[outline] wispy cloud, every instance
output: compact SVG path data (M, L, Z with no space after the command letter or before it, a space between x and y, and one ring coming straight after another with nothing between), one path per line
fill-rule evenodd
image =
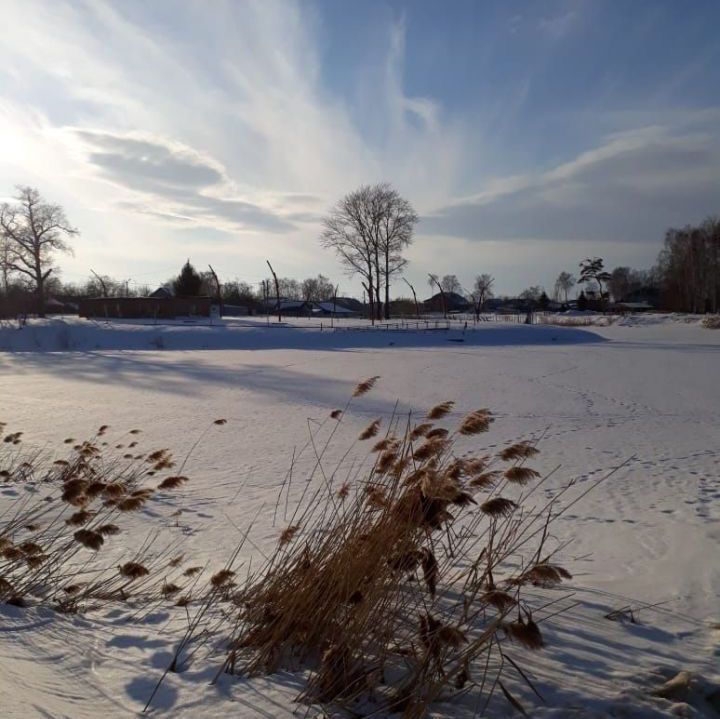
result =
M559 39L568 34L579 20L579 10L571 9L554 16L542 17L538 22L537 26L540 32L544 33L555 39Z
M283 258L285 274L304 274L312 257L313 270L338 275L336 261L317 244L320 216L337 197L362 183L389 180L414 202L423 216L418 242L411 251L411 272L422 276L427 268L456 272L491 247L498 257L516 242L598 242L648 245L659 240L665 224L691 221L719 205L717 110L707 105L645 107L641 100L563 109L562 123L553 118L558 100L564 100L573 69L552 65L558 51L587 26L588 4L560 2L522 13L481 14L477 27L498 21L498 34L489 26L482 57L482 92L468 79L461 88L451 72L433 93L415 72L411 32L418 26L412 2L404 15L365 29L376 42L341 80L351 85L340 89L327 81L327 33L359 33L361 28L331 27L311 0L259 0L168 3L114 2L107 0L26 0L3 7L5 26L23 30L3 33L0 44L0 192L5 193L17 182L29 182L66 206L70 217L85 231L68 268L81 274L90 266L124 274L151 263L159 252L184 259L190 251L219 254L226 266L264 274L264 257L271 252ZM713 51L705 50L686 72L672 76L673 88L700 76ZM538 106L539 92L549 95L548 108ZM471 67L478 57L459 58Z
M627 243L657 243L668 226L700 220L710 207L720 204L720 140L716 134L698 129L693 132L674 132L670 127L650 126L611 135L599 146L542 173L493 179L481 191L442 208L424 218L423 232L493 241L502 240L550 240L592 244L621 241Z

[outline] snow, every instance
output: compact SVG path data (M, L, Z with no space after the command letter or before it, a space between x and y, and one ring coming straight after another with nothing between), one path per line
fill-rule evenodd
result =
M690 705L651 696L652 691L684 669L717 686L720 660L720 567L716 558L720 535L720 333L702 328L697 319L663 314L622 318L608 327L569 327L455 323L450 331L331 331L327 321L299 319L268 327L265 318L245 318L212 324L97 323L67 318L32 322L21 330L6 322L0 334L0 418L35 446L54 447L67 436L85 438L107 422L118 437L138 426L144 447L168 447L184 457L189 444L211 427L188 460L189 483L175 501L188 509L176 520L172 501L137 516L137 530L121 541L131 542L157 526L169 542L181 537L197 564L220 562L255 516L260 516L248 556L273 546L282 527L268 521L294 449L306 441L309 418L320 420L345 403L357 380L377 374L382 380L347 416L346 440L375 417L388 417L396 408L421 413L440 400L457 400L456 417L475 407L492 407L498 419L479 442L491 451L517 438L538 438L542 453L532 464L544 473L559 467L551 481L558 487L574 477L584 487L616 466L623 465L554 527L559 540L573 539L561 558L575 576L570 586L549 595L558 601L542 624L548 648L521 661L546 700L542 705L520 680L513 690L537 717L715 716L697 689ZM47 609L0 607L0 701L2 717L130 717L140 712L178 642L178 618L160 609L139 621L125 608L110 608L77 617L59 616ZM300 684L293 675L208 684L218 665L200 661L183 673L170 675L153 704L153 714L183 717L291 717ZM0 512L22 496L20 488L0 486ZM606 613L630 606L638 623L605 619ZM459 716L452 704L443 704L436 716ZM500 701L493 709L500 714L513 711ZM222 428L211 425L219 416L229 421Z

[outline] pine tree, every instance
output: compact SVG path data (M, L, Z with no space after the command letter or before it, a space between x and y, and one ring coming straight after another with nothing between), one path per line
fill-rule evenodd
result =
M586 310L588 305L588 301L583 289L577 299L577 309L582 311Z
M200 294L202 283L202 279L188 259L182 268L180 273L173 284L174 294L178 296L194 297Z

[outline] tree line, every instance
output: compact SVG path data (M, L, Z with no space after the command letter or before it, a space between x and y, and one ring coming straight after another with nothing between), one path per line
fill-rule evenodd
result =
M619 302L640 298L653 302L658 308L693 313L720 312L720 219L711 216L698 225L669 229L656 264L646 271L621 266L607 272L602 258L589 258L580 263L578 278L566 270L559 274L552 293L555 301L568 304L573 287L584 285L577 299L579 306L604 307L612 299ZM335 253L347 276L359 278L371 319L389 318L391 284L401 277L411 292L416 312L419 306L416 288L402 275L407 265L406 251L411 244L419 217L412 205L387 183L364 185L340 199L323 220L320 244ZM45 201L36 188L19 186L14 201L0 204L0 299L33 296L35 311L42 316L49 293L58 297L147 296L150 287L136 286L90 270L89 280L78 284L60 282L56 266L57 255L72 252L71 242L79 231L69 223L62 207ZM213 267L198 272L188 260L177 277L170 278L164 285L179 295L208 295L227 303L256 305L281 298L314 302L330 300L338 294L338 286L321 274L301 280L274 275L254 286L238 280L220 281ZM439 299L444 312L458 294L467 300L478 315L494 293L494 278L489 273L477 274L470 288L464 288L455 274L428 274L427 284ZM542 286L530 286L519 297L531 306L548 306L550 299Z
M568 301L568 294L577 283L584 286L578 297L578 308L602 308L611 300L617 303L645 302L661 310L699 314L720 312L720 217L710 216L697 225L687 225L682 228L671 228L666 231L663 246L654 265L648 269L637 269L622 265L606 272L602 258L589 258L580 263L580 278L565 271L561 272L555 283L554 296L557 301Z

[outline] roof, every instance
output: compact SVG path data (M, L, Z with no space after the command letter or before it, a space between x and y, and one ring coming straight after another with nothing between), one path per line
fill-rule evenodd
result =
M349 297L336 297L335 301L338 306L344 307L353 311L362 311L364 307L363 303L357 299Z
M168 298L172 297L172 293L165 287L160 286L150 294L149 293L149 297L154 298Z
M307 301L301 300L292 300L280 299L279 303L278 301L273 300L270 306L276 308L279 306L281 310L296 309L300 309L308 305Z
M316 303L318 308L324 312L332 313L337 314L355 314L355 311L347 308L338 303L334 303L331 301L326 302L320 302Z
M470 305L469 301L464 297L454 292L444 292L444 301L449 305ZM443 301L441 293L437 293L423 302L434 303Z

